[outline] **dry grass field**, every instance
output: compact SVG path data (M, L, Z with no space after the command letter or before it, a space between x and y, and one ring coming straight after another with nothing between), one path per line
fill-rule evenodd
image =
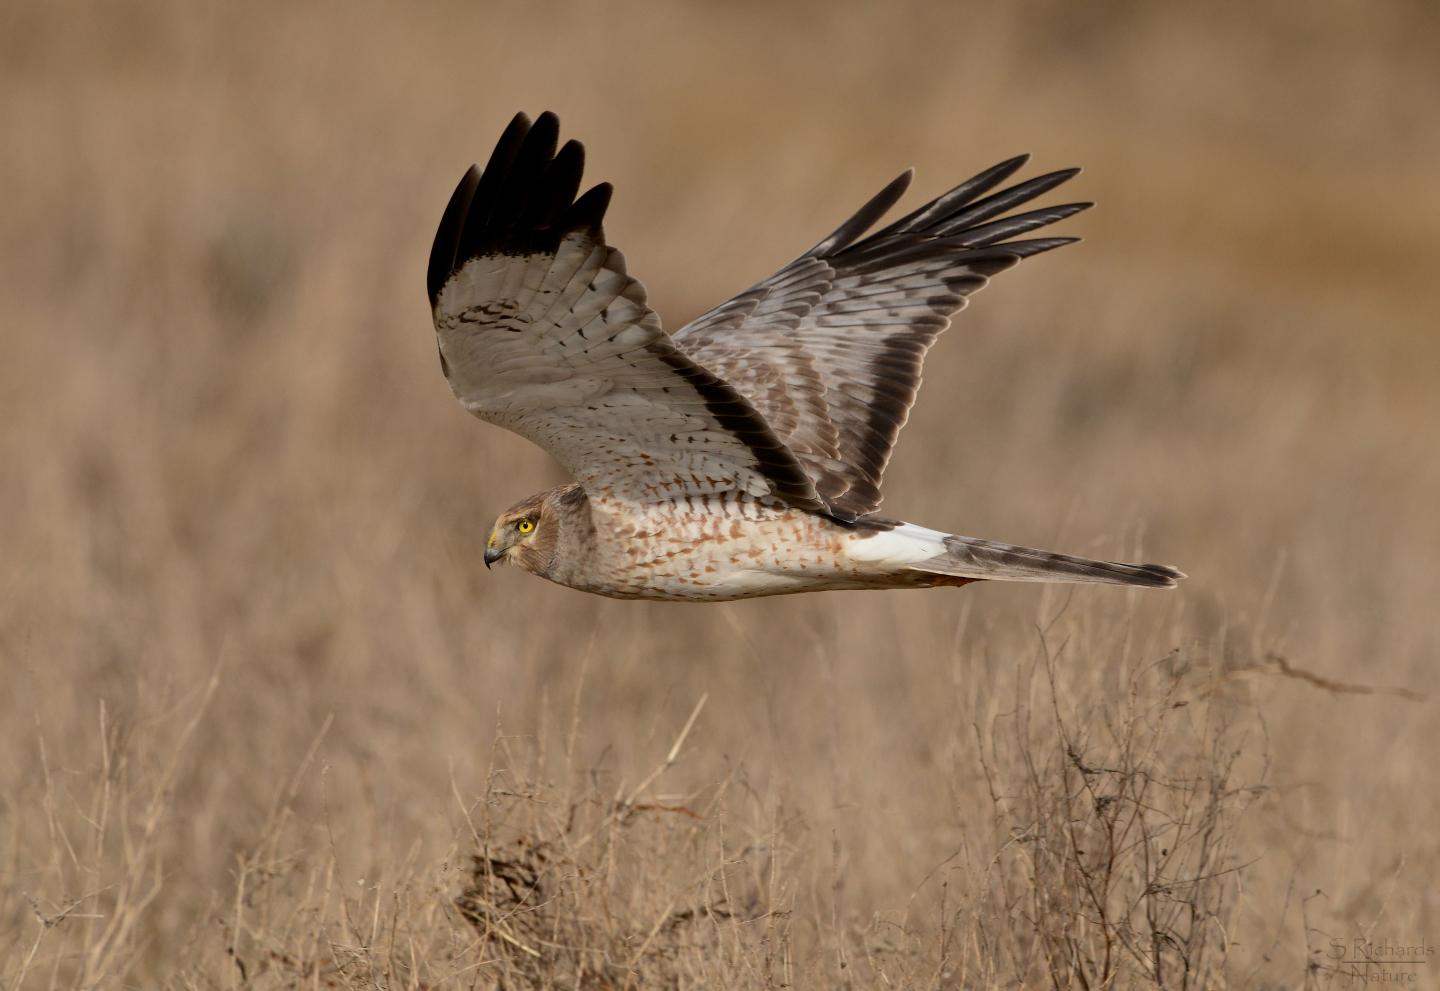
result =
M1440 622L1440 112L1440 9L1431 3L963 4L186 4L10 1L0 17L0 988L1316 988L1364 986L1333 953L1440 945ZM919 168L908 207L1018 150L1036 154L1030 171L1085 165L1064 195L1100 202L1065 229L1087 240L999 277L941 341L889 476L887 512L946 529L1100 556L1172 562L1192 575L1177 592L997 585L690 606L603 601L478 562L494 514L562 476L541 451L463 414L439 374L422 281L429 240L452 185L515 111L550 108L589 149L590 176L618 187L607 228L671 328L799 254L906 165ZM1434 950L1420 961L1359 972L1440 987Z

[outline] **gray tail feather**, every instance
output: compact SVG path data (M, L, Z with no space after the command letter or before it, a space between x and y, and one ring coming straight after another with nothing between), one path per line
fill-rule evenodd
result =
M1087 582L1170 589L1187 575L1166 565L1107 562L1076 557L1032 548L952 535L944 538L946 552L916 566L918 570L964 578L1021 581L1058 582Z

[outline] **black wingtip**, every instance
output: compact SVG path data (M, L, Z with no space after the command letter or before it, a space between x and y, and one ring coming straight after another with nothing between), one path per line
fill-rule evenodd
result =
M935 236L951 236L982 224L1034 199L1068 181L1080 172L1080 168L1071 168L1047 173L967 204L929 229Z
M558 226L568 230L587 230L598 233L601 229L602 223L613 194L613 186L608 182L602 182L588 190L567 210Z
M558 222L565 212L574 201L579 190L584 168L584 149L580 143L572 139L565 143L547 167L537 193L537 215L542 226L551 226Z
M1006 180L1031 159L1029 153L1022 153L990 167L894 222L872 236L871 240L887 237L898 234L918 232L949 215Z
M556 151L560 125L558 115L546 110L533 120L524 112L516 113L502 133L483 170L473 166L465 174L446 207L436 233L427 270L427 289L433 308L448 279L469 260L485 253L553 250L567 233L578 229L599 233L612 190L608 182L595 186L577 200L585 162L583 145L571 139Z
M996 247L1022 258L1027 258L1082 241L1082 237L1066 236L1004 242Z
M843 250L859 238L899 201L913 180L914 168L908 168L889 183L869 200L837 229L805 253L805 257L822 258Z
M481 177L479 166L472 164L459 181L443 213L433 242L427 269L427 288L432 308L436 303L440 292L454 267L463 222Z
M1011 262L1073 242L1076 238L1046 238L1022 241L1009 240L1064 219L1093 206L1090 202L1069 203L1013 214L1009 212L1080 174L1081 168L1061 169L992 193L1031 159L1024 153L999 162L873 234L841 246L856 264L880 266L922 255L927 251L963 252L988 268L1003 267L997 255L1008 252ZM970 252L991 248L984 255L972 256Z
M558 143L559 121L553 113L546 112L541 114L528 129L502 166L504 173L493 190L494 202L488 220L488 225L501 230L509 229L526 215L534 191L555 157Z

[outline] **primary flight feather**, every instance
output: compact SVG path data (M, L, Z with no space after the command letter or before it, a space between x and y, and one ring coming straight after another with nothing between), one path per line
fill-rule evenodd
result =
M619 251L607 245L601 226L612 188L603 182L579 196L584 156L579 142L558 147L559 119L547 112L534 121L517 113L483 169L469 168L444 210L432 249L427 276L442 369L460 403L474 415L527 437L553 455L576 482L529 497L500 516L488 537L485 564L507 561L562 585L618 598L707 601L820 590L952 586L987 579L1172 587L1184 574L1163 565L1104 562L949 534L877 516L883 471L917 393L924 355L973 291L1022 259L1076 239L1022 236L1089 207L1080 203L1011 212L1072 177L1077 170L1058 171L992 193L1026 162L1023 156L999 164L888 226L869 232L906 191L912 173L902 174L829 236L771 277L667 336Z

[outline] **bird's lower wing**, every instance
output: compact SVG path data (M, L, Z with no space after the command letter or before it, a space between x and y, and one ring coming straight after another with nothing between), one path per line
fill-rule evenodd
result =
M797 460L746 398L670 343L639 282L627 275L622 253L606 245L601 226L610 191L603 183L577 198L584 152L573 140L557 152L558 120L546 113L534 123L518 114L502 137L484 172L472 167L459 184L442 219L431 254L429 285L442 367L458 400L474 415L517 432L549 451L589 492L648 502L735 491L805 509L824 508Z

